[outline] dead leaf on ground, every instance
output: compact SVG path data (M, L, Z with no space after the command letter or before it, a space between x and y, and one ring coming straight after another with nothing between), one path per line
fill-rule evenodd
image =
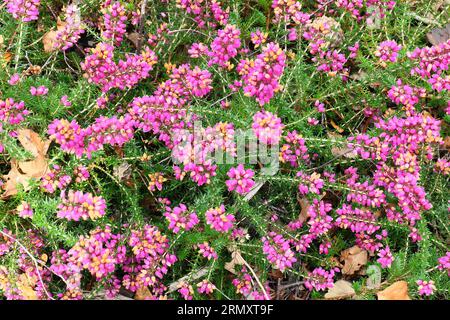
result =
M359 271L361 268L367 264L368 255L367 251L364 250L355 245L355 246L342 251L340 258L342 262L343 260L344 266L341 272L345 275L352 275Z
M408 286L406 281L397 281L385 289L377 293L378 300L411 300L408 294Z
M18 193L17 187L22 184L25 190L28 190L29 180L34 179L38 180L44 176L49 169L48 164L48 160L46 156L47 151L50 144L50 140L44 141L40 138L38 134L29 129L21 129L17 131L19 141L25 150L30 152L35 157L33 160L23 161L19 161L15 159L11 159L11 169L9 173L4 176L5 183L3 187L4 192L1 197L3 199Z
M355 158L358 156L356 150L348 148L348 146L344 145L340 146L342 147L335 146L331 148L331 152L333 156L342 156L348 158ZM330 132L328 134L329 139L330 138L339 140L343 138L341 134Z
M34 289L36 282L25 274L21 274L18 281L17 282L17 287L20 292L21 296L22 296L27 300L38 300L38 298L35 290Z
M119 181L126 180L130 178L132 172L132 168L130 164L126 162L124 162L119 165L114 167L113 168L113 174Z
M237 265L243 265L245 264L245 260L243 258L239 250L237 248L235 249L231 249L231 254L232 260L226 263L225 264L225 269L234 274L237 274L235 267Z
M140 287L136 292L135 296L134 297L135 300L146 300L152 298L152 295L148 288L149 287Z
M450 39L450 23L447 24L447 25L442 28L436 28L434 29L430 32L426 34L426 36L429 42L433 45L437 45L441 43L443 43Z
M325 299L333 300L337 300L349 298L355 295L355 291L353 288L351 283L347 281L343 280L339 280L334 283L333 287L328 290L328 292L324 295Z
M131 41L134 46L134 47L138 48L140 42L142 44L143 36L137 32L131 32L126 34L127 39Z
M308 218L309 217L308 212L310 205L310 204L307 198L297 198L299 205L300 203L301 209L300 214L298 220L302 223L304 223Z

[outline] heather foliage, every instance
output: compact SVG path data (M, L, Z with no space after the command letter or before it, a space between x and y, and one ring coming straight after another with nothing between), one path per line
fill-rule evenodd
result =
M341 279L351 282L356 299L374 299L385 286L402 279L408 283L410 297L417 299L448 299L450 268L449 232L450 122L450 39L428 42L426 33L448 21L449 3L441 1L341 0L294 1L290 0L227 1L178 0L144 1L85 0L72 2L40 0L2 0L0 18L0 299L113 299L119 295L142 299L320 299ZM352 251L361 254L357 269L352 262ZM373 270L381 276L381 283L374 283Z

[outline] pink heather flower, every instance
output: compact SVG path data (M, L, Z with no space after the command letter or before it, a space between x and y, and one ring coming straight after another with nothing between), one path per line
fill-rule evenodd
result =
M325 105L318 100L316 100L314 104L318 112L324 113L326 111L325 106Z
M38 19L39 13L40 0L4 0L7 7L7 11L16 19L19 19L25 22L33 21Z
M385 61L396 62L397 60L398 53L401 49L402 47L392 40L388 40L380 43L375 52L375 56L380 58L381 61Z
M65 193L61 194L62 202L58 207L57 218L64 218L70 220L78 221L81 219L86 220L90 219L94 220L100 218L106 214L106 202L102 197L98 196L94 196L90 193L85 193L78 191L69 190L66 198Z
M65 95L61 97L60 102L63 106L68 107L69 107L73 104L68 100L68 96L66 95Z
M450 252L446 252L446 255L442 257L441 256L438 260L439 265L438 266L439 271L440 270L446 270L448 274L449 278L450 276Z
M328 271L322 268L315 268L313 271L308 273L308 277L306 277L304 286L311 291L314 289L318 291L321 291L332 288L334 285L334 277L336 272L339 272L339 269L335 268Z
M166 207L166 211L164 215L169 223L168 228L175 233L177 233L183 230L187 231L191 230L194 226L198 224L199 220L195 212L189 212L185 204L180 204L180 205L171 209L170 207Z
M143 49L140 55L130 54L125 54L125 60L121 60L117 63L113 60L114 56L114 47L107 43L100 43L94 48L90 49L90 54L86 56L85 60L81 65L88 82L98 84L101 88L102 92L106 92L113 88L118 88L121 90L135 86L139 81L148 77L151 70L156 62L157 58L153 51L147 47Z
M450 62L450 40L431 47L417 48L411 53L407 54L408 58L416 62L416 66L411 70L411 74L417 74L424 79L426 79L433 89L439 92L446 90L450 90L450 81L449 77L445 75L445 71L448 70Z
M126 33L126 26L127 16L125 8L119 1L115 1L103 9L103 18L104 28L102 31L102 37L106 39L111 39L114 44L118 45L122 42L124 34Z
M32 218L33 216L33 211L31 207L28 203L24 202L22 202L16 209L19 216L19 217L24 218Z
M220 232L227 232L233 228L233 224L235 221L234 215L230 214L226 214L225 210L225 206L223 204L219 207L207 210L205 214L206 220L208 225L213 229Z
M15 238L11 231L7 230L9 229L4 228L2 231L6 234L10 236L9 237L4 235L5 234L0 234L0 257L6 254L10 251L11 247L14 243L14 241L13 239Z
M279 158L282 163L288 163L294 167L298 167L300 163L308 160L309 158L308 150L305 144L303 137L295 131L289 132L285 138L286 143L280 148Z
M387 95L392 101L398 105L403 105L406 110L410 114L415 111L414 106L418 103L420 98L426 97L426 91L424 88L412 87L408 85L403 85L402 80L398 78L397 82L397 86L392 86L390 90L388 91Z
M194 20L197 24L199 28L203 28L208 27L214 28L218 25L226 25L228 21L229 15L229 8L223 9L221 1L215 0L205 2L201 0L176 0L176 6L184 10L189 14L193 15Z
M31 86L30 89L30 93L34 96L40 96L47 95L48 91L48 88L44 86L40 86L36 88L37 87Z
M90 178L90 174L88 170L89 169L82 165L78 165L74 170L73 174L75 177L75 181L76 183L80 183L86 181Z
M124 262L126 249L125 246L119 244L121 236L113 233L110 227L106 225L105 229L96 228L95 230L91 231L89 236L81 236L79 240L68 252L68 262L81 269L86 269L99 280L112 273L115 271L117 265Z
M436 289L435 285L433 280L428 281L420 280L420 279L416 281L416 283L418 286L418 291L420 295L422 295L429 296L433 294Z
M438 159L436 162L434 169L435 172L438 172L444 175L450 175L450 161L446 159Z
M7 123L11 125L15 125L19 124L24 121L29 112L25 107L25 103L22 101L18 102L14 102L14 99L10 98L5 99L7 100L0 100L0 121Z
M381 264L382 268L390 268L392 263L394 259L391 252L390 253L390 248L387 246L384 247L386 248L379 250L378 254L377 254L379 258L378 257L377 262L379 262Z
M329 252L330 247L331 249L331 243L329 242L323 242L325 243L321 243L319 247L319 253L322 254L328 254Z
M41 179L41 186L46 192L53 193L57 190L64 190L71 183L72 179L70 176L63 173L59 165L54 165Z
M240 164L235 168L231 168L227 174L230 179L225 182L229 192L234 190L241 195L245 194L251 190L255 184L254 180L252 180L254 174L253 170L249 169L246 170L242 164Z
M318 124L319 122L320 121L314 118L308 117L307 121L309 125L314 126Z
M188 50L189 56L192 58L199 58L199 57L207 55L209 51L208 50L208 46L202 43L193 43L189 49Z
M184 300L192 300L194 291L192 286L188 283L184 281L183 282L179 284L179 287L177 291L180 293Z
M236 56L241 45L240 34L240 30L233 25L226 25L224 29L218 30L217 36L213 41L210 46L211 50L207 53L210 58L208 65L212 65L216 64L223 68L230 68L231 64L230 60Z
M16 73L12 75L8 81L9 84L12 85L12 86L17 84L20 80L20 75L17 73Z
M65 12L65 22L64 27L57 30L56 36L56 40L54 44L54 50L60 50L64 51L74 46L85 31L83 25L81 21L80 10L77 5L71 4L66 7Z
M299 171L296 175L301 181L299 185L299 191L301 195L305 195L311 192L312 193L317 194L319 195L321 191L324 186L324 182L321 178L320 174L319 174L315 172L310 175L305 174L301 171Z
M129 290L136 292L138 288L143 287L160 285L159 280L163 279L164 275L168 273L168 269L178 260L176 256L168 252L170 245L169 240L157 227L150 225L144 225L144 228L132 229L128 242L130 249L131 256L125 258L123 269L127 273L121 283Z
M208 242L204 242L197 245L198 251L201 255L209 260L212 259L216 260L217 258L218 260L218 256L215 250L210 246Z
M211 281L204 279L206 280L203 280L197 284L197 291L201 294L210 294L216 289L215 285L210 282Z
M47 131L51 138L55 140L60 146L62 150L66 152L73 153L79 157L83 154L85 147L85 141L87 134L74 119L69 123L68 120L62 119L63 120L55 119L48 127L48 131Z
M154 192L157 188L160 192L161 191L163 187L163 183L167 180L161 172L156 172L148 175L150 179L150 181L148 187L149 191Z
M318 64L317 69L319 71L327 73L328 76L333 77L339 74L344 82L348 76L348 68L344 67L347 61L347 59L344 54L341 53L337 50L329 50L327 51L320 51L318 56L314 56L312 60Z
M250 34L251 40L255 47L256 48L265 43L267 39L268 35L269 34L265 32L261 32L260 28Z
M270 112L262 110L256 113L253 118L252 130L260 142L270 145L279 143L284 126L282 123L280 118Z
M326 213L331 212L332 208L331 204L323 201L319 201L318 199L314 199L312 204L309 207L307 212L310 219L309 219L308 223L310 226L309 232L316 237L326 233L332 228L332 224L333 218Z
M263 252L266 256L268 260L273 266L273 267L278 269L282 272L288 268L291 268L297 260L294 256L294 253L291 249L291 242L283 238L283 236L274 232L269 232L269 234L262 238L263 248Z
M250 97L255 97L258 103L262 106L270 101L271 98L282 88L279 82L279 80L284 70L286 58L286 56L282 49L276 44L272 42L263 48L262 53L257 56L255 60L241 60L237 68L237 70L242 78L244 94Z

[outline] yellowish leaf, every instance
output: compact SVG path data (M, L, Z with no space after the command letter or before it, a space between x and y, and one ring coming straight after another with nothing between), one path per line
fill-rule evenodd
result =
M408 286L406 281L397 281L385 289L377 293L378 300L411 300L408 294Z

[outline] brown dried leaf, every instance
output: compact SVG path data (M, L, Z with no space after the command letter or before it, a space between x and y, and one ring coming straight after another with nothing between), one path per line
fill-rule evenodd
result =
M397 281L390 286L383 290L378 292L377 294L378 300L411 300L408 294L408 286L406 281Z
M447 25L442 28L436 28L434 29L430 32L426 34L426 36L429 42L433 45L438 45L438 44L446 42L450 37L450 23L447 24Z
M237 248L231 250L231 254L232 258L230 262L225 263L225 269L234 274L237 274L235 268L236 265L244 265L245 263L245 261L242 256L239 250Z
M132 168L130 164L126 162L124 162L119 165L114 167L113 168L113 175L120 181L129 179L132 173Z
M328 290L328 292L324 295L325 299L333 300L337 300L349 298L355 295L355 291L353 288L351 283L347 281L343 280L339 280L334 283L333 287Z
M340 126L335 123L333 119L331 119L330 122L333 127L337 132L342 133L344 132L344 129L340 127Z
M4 51L2 62L3 62L2 64L4 68L12 59L13 55L11 52L7 51L5 53Z
M140 287L136 292L135 296L134 297L135 300L146 300L152 298L152 295L148 288L149 287Z
M28 191L29 180L34 179L38 180L44 176L49 169L46 155L50 142L49 140L43 141L38 134L28 129L20 129L18 132L18 141L22 144L23 148L31 153L36 157L32 160L26 161L18 161L15 159L11 159L11 169L9 173L4 176L5 183L3 187L4 192L0 198L5 198L17 194L18 190L17 189L18 185L23 185L24 189Z
M27 129L19 129L17 138L21 144L22 144L23 148L33 154L34 157L38 157L40 155L46 155L51 141L49 140L43 141L37 133L31 130Z
M352 275L354 274L367 264L368 255L367 251L364 250L355 245L355 246L342 251L341 253L340 260L343 261L344 265L342 272L345 275Z
M299 218L298 218L301 223L304 223L307 219L309 216L308 217L308 212L310 205L310 204L307 198L298 198L297 200L301 207Z
M130 40L134 46L134 47L138 48L140 42L141 44L143 39L142 35L137 32L133 32L131 33L127 33L126 36L128 40Z
M19 290L21 294L25 299L26 300L38 300L38 298L36 292L34 288L36 284L32 279L26 276L26 274L21 274L18 281L17 282L17 287Z

